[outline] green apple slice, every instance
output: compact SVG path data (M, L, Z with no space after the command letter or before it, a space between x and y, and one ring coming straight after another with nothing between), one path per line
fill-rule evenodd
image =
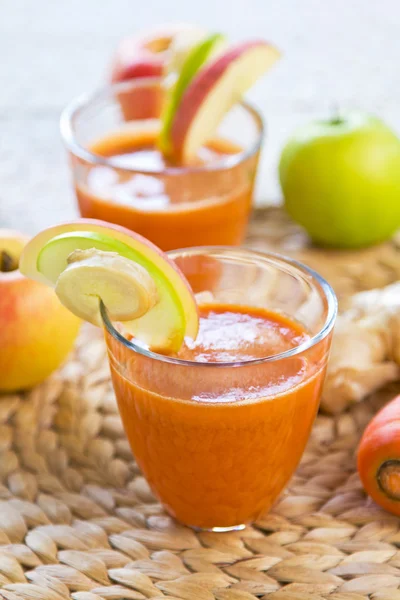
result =
M93 250L117 254L143 268L155 284L157 300L144 315L123 323L124 329L152 349L164 352L176 352L182 344L185 336L195 338L198 330L198 313L196 301L186 280L173 261L147 240L123 227L90 219L82 219L78 221L49 228L35 236L26 246L20 261L20 270L26 276L55 287L61 275L69 268L68 259L77 250L84 251ZM87 294L91 284L84 289ZM88 320L96 322L96 317Z
M181 99L186 89L197 73L210 58L214 56L223 47L225 39L222 34L212 34L194 44L188 51L175 81L167 91L163 111L161 117L161 127L159 135L159 145L160 149L164 155L168 156L171 150L170 133L175 113L179 105Z

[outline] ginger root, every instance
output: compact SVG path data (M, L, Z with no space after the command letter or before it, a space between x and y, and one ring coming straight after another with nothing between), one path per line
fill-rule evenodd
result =
M351 298L344 312L338 317L334 332L327 374L320 407L328 413L340 413L351 404L361 401L368 395L386 384L400 379L400 281L385 288L358 293Z

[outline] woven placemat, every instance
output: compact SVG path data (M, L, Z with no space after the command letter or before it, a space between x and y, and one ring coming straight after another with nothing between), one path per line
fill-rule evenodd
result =
M26 395L0 396L0 598L11 600L61 600L72 597L76 600L167 598L173 600L255 600L260 597L270 600L359 600L370 597L379 600L400 600L400 521L374 505L363 493L355 468L355 451L360 433L375 411L397 391L395 387L382 391L338 417L319 416L301 464L290 485L272 512L244 531L224 534L196 533L177 524L165 514L137 468L124 435L111 387L103 340L93 329L84 328L73 357L60 372ZM308 247L304 236L286 220L279 208L260 211L251 226L248 245L261 249L274 249L299 257L328 277L342 299L351 292L387 284L400 278L400 252L396 242L357 253L324 252Z

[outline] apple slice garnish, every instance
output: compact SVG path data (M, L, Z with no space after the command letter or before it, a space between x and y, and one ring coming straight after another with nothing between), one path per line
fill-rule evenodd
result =
M172 156L176 162L185 164L193 161L199 148L213 137L222 119L236 103L240 101L245 93L276 61L280 55L277 49L264 41L251 41L230 48L200 69L185 90L174 114L170 132L170 144Z
M178 106L185 91L197 73L205 64L224 44L225 38L220 34L211 34L196 42L192 47L188 46L187 53L181 64L177 66L177 71L169 74L172 78L176 73L176 79L167 90L164 106L161 117L161 127L158 142L160 149L165 156L169 156L171 149L171 143L170 138L171 128Z
M110 318L123 321L123 329L153 350L170 353L178 351L185 337L195 338L198 330L198 309L191 288L175 263L150 242L139 235L119 226L89 219L77 221L49 228L35 236L27 245L20 260L20 270L28 277L55 287L61 301L76 313L95 324L102 324L99 314L100 298L108 310ZM127 305L126 294L131 294L132 310ZM79 255L76 251L86 251ZM95 296L94 301L87 296ZM90 271L94 276L90 280Z

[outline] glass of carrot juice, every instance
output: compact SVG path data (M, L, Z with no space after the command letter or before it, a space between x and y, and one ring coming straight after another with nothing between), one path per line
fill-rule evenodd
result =
M61 132L69 153L74 186L81 216L98 219L122 225L142 235L164 250L200 245L239 245L244 239L250 213L258 161L263 134L263 124L260 115L247 103L240 103L226 116L213 139L198 151L196 158L190 165L170 164L156 146L163 100L161 80L146 78L112 85L91 96L80 98L66 108L61 118Z
M270 508L293 474L300 460L317 413L336 313L336 300L330 285L316 273L295 261L275 255L230 248L193 248L169 253L182 271L196 294L200 315L200 329L196 341L187 339L177 355L169 356L152 352L124 336L121 327L110 322L105 307L101 308L114 388L125 430L137 462L153 490L169 513L185 524L200 529L219 531L243 528Z

